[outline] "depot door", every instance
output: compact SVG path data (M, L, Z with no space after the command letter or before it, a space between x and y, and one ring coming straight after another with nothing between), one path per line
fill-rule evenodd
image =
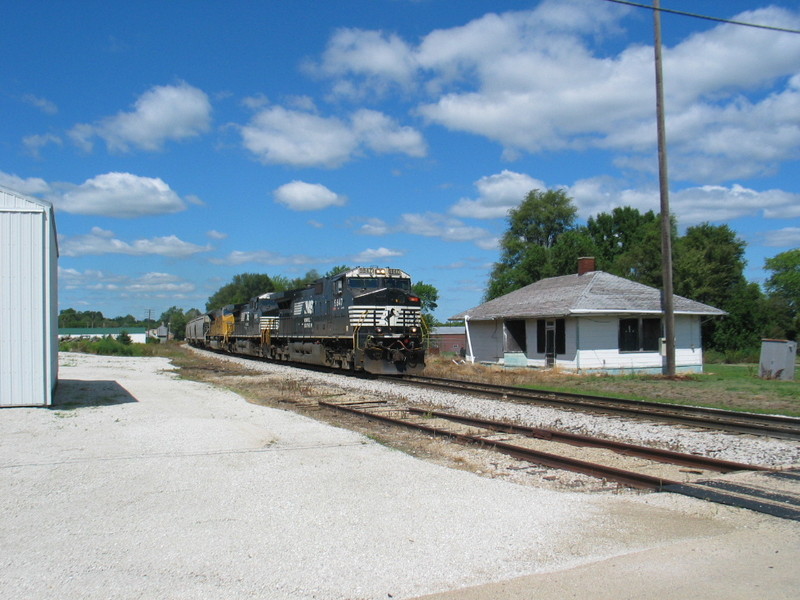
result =
M547 320L545 326L545 364L548 369L555 365L556 351L556 320Z

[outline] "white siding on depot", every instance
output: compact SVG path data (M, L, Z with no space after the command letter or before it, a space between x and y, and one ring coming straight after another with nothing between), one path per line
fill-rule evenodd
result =
M468 342L468 346L470 346L474 362L497 362L503 357L504 337L504 327L502 321L467 321ZM467 352L470 353L470 348L468 347Z
M581 350L574 365L561 365L583 371L598 370L632 370L657 369L663 366L663 358L659 352L620 352L618 346L619 317L593 317L580 319L579 342ZM676 367L687 369L698 370L702 368L702 353L700 337L700 318L695 315L676 315Z
M565 353L556 355L555 367L575 371L605 371L609 372L647 370L652 372L662 368L664 359L659 352L619 352L619 329L620 315L594 315L564 318L565 334ZM468 320L469 340L475 362L505 363L505 327L502 319L487 321ZM702 371L703 358L701 342L700 317L696 315L676 315L676 368L685 371ZM527 350L521 360L530 367L545 367L545 355L537 350L537 319L525 319Z
M57 378L57 242L51 207L45 203L36 202L8 190L0 189L0 406L50 405Z

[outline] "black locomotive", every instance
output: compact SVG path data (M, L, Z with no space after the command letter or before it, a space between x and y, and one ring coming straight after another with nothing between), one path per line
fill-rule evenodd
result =
M333 276L320 279L306 288L263 294L244 304L229 305L191 320L186 326L186 340L194 346L253 356L383 374L414 373L424 369L424 356L420 299L411 290L411 277L400 269L359 267Z

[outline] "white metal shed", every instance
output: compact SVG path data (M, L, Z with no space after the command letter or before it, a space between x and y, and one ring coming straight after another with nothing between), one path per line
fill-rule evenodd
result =
M58 374L57 234L52 205L45 201L27 196L0 186L0 407L51 405Z

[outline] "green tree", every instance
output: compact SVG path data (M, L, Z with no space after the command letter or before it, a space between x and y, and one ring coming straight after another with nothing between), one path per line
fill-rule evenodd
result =
M800 247L779 254L765 260L765 268L772 273L765 283L765 288L769 294L783 298L794 313L800 312Z
M420 298L421 304L421 315L423 323L423 331L427 335L437 323L435 318L433 312L438 306L439 291L435 286L419 281L412 285L411 291Z
M191 320L201 315L202 313L199 309L195 308L193 308L186 311L185 315L187 319L187 321Z
M688 228L684 236L678 239L675 247L674 270L675 293L725 310L731 298L738 293L741 285L746 281L744 275L745 262L744 257L746 245L727 224L716 226L707 223Z
M576 273L579 257L597 257L599 249L585 227L573 230L564 232L549 251L549 259L546 271L548 276L552 277L572 274Z
M421 304L421 309L423 313L432 313L438 306L437 302L439 297L439 293L437 288L430 284L427 284L421 281L417 281L411 288L412 292L420 298Z
M274 276L272 277L273 291L282 291L300 289L305 287L321 278L321 276L317 270L313 269L307 272L304 276L293 278L289 278L282 275Z
M765 288L769 296L770 305L772 309L770 313L773 317L772 329L767 335L795 340L800 329L800 247L779 254L765 260L765 268L772 273L765 283Z
M225 285L215 292L209 299L206 304L206 310L209 311L217 309L230 304L239 304L248 302L252 298L265 293L276 291L271 278L265 274L244 273L235 275L231 283Z
M560 235L573 228L577 210L564 190L531 190L519 207L509 210L509 229L507 235L528 244L534 244L549 248L554 245Z
M58 321L58 326L62 328L73 328L78 326L74 324L77 322L77 312L71 308L60 310Z
M648 257L654 253L660 256L660 218L652 210L642 214L639 210L631 207L616 207L609 213L602 213L588 219L586 229L596 245L597 251L595 255L599 269L621 276L629 276L638 270L638 264L646 253L639 254L637 250L644 248ZM657 231L658 237L652 234ZM654 241L656 246L652 248Z
M546 247L536 245L525 247L523 243L515 240L508 240L500 261L495 264L489 278L485 299L490 300L514 291L539 280L546 276L549 257Z
M742 280L734 286L724 308L728 312L727 316L721 318L708 320L703 325L703 341L704 347L722 352L730 357L740 353L758 348L760 340L769 322L769 318L763 296L758 284Z
M79 311L69 308L61 311L59 317L59 327L66 328L99 328L113 325L110 324L111 319L106 319L101 311Z
M571 200L563 190L532 190L518 207L509 211L509 226L501 241L501 258L494 266L487 285L486 300L492 299L518 289L549 275L551 271L549 266L550 250L557 242L561 235L573 229L577 211Z
M351 267L344 265L333 266L328 272L325 273L324 277L332 277L341 273L347 272L347 271L351 270Z
M646 221L641 224L636 240L631 242L629 246L614 259L609 271L614 274L652 287L661 288L663 284L663 266L661 236L661 225L660 218L652 221ZM671 233L674 247L677 236L677 227L673 219Z
M756 348L769 322L765 308L765 299L758 285L746 281L744 270L746 263L744 259L746 245L728 225L714 225L703 223L688 229L675 245L674 270L675 293L719 308L729 313L724 317L705 321L702 326L703 346L725 353L740 352Z
M160 322L166 324L173 335L175 340L181 340L185 339L185 330L187 322L196 315L190 316L184 313L183 309L173 306L160 315ZM191 309L199 313L197 309Z

